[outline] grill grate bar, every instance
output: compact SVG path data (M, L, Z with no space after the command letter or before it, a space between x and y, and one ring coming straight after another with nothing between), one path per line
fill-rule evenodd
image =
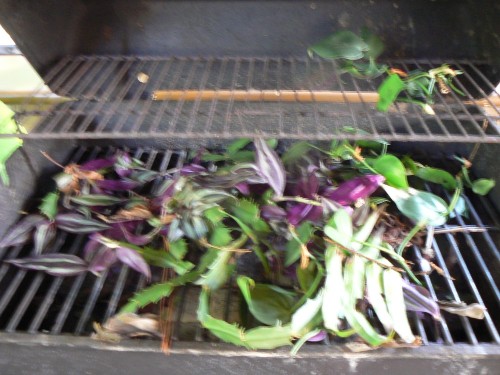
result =
M455 302L461 302L457 289L453 281L452 282L452 277L449 271L443 256L443 254L436 240L434 238L432 248L434 249L436 258L439 266L444 272L445 283L447 284L449 290L452 294ZM462 316L458 316L461 322L467 336L470 344L477 345L478 341L473 331L472 327L468 318Z
M468 72L468 70L464 69L460 63L457 63L457 67L463 71L464 75L473 86L482 96L487 102L496 112L499 117L500 115L500 110L491 100L490 96L484 92L484 90L478 84L471 76ZM482 80L490 89L492 92L499 96L500 96L500 93L495 85L493 85L477 67L473 63L467 62L463 64L465 64L473 70Z
M445 344L449 345L453 344L453 339L451 334L447 323L444 317L439 322L440 329L441 327L441 332L444 336L444 340ZM437 295L430 277L425 273L423 276L425 283L426 288L428 289L430 294L434 300L437 300ZM417 261L420 262L422 261L422 256L421 252L419 248L413 245L413 249L416 256ZM421 323L421 319L417 319Z
M325 140L333 138L354 139L382 137L390 141L423 141L500 143L500 135L494 126L483 131L483 123L497 117L482 112L480 105L489 103L500 116L500 111L481 87L494 90L493 86L473 62L462 60L449 61L466 72L454 81L467 95L463 98L453 92L445 97L438 92L435 106L436 116L424 115L419 107L406 103L392 106L388 113L378 113L370 102L381 78L366 82L341 74L335 63L316 59L286 58L181 58L101 56L81 56L63 58L46 77L53 90L77 99L47 109L21 113L17 117L36 115L40 117L39 124L30 133L18 135L27 139L123 139L139 138L226 139L261 136L294 139ZM412 59L393 61L397 64L427 68L435 67L439 62ZM167 100L152 100L151 93L166 90L178 93ZM336 92L343 102L327 103L321 93ZM355 133L345 132L344 126L354 127ZM266 96L264 102L257 96L259 92ZM471 89L479 95L474 99ZM277 94L274 100L273 89Z
M475 297L477 302L484 305L483 299L481 297L478 289L470 273L464 260L457 244L454 238L450 234L446 234L446 236L451 245L458 260L458 262L462 271L465 276L470 289ZM486 310L484 313L485 317L484 319L486 323L487 328L491 335L495 343L500 343L500 338L489 313ZM457 302L461 302L458 298Z

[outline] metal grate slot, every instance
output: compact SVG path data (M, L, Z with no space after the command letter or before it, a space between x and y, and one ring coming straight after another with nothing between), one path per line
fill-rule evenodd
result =
M467 60L448 61L452 66L465 72L454 80L455 84L465 95L437 93L434 106L435 116L423 114L419 106L403 103L395 104L388 113L376 112L377 90L381 77L370 81L359 80L340 72L334 63L317 59L285 58L187 58L78 56L63 58L45 78L55 92L73 99L68 102L18 113L19 120L38 115L38 123L30 133L20 137L39 139L122 139L130 138L187 139L198 140L261 136L295 139L329 140L333 137L351 139L382 137L388 140L415 141L500 143L498 97L489 95L496 92L496 83L488 80L482 70L488 70L488 65ZM392 60L389 65L410 71L416 69L427 70L441 65L443 61L415 60ZM344 128L348 126L358 131L349 133Z
M500 234L497 216L483 199L466 200L470 218L457 217L440 229L463 228L469 225L491 229L485 232L436 234L432 246L436 255L434 262L443 270L444 275L433 274L423 276L424 284L434 298L484 304L487 308L484 321L479 321L444 313L441 322L434 322L428 316L411 315L415 333L422 337L424 344L445 344L468 343L474 345L481 343L500 343L498 332L500 324L497 312L500 306L498 295L498 268L500 256L497 245ZM89 335L92 321L102 322L116 313L117 309L138 289L147 284L143 277L123 266L110 269L106 274L99 278L89 274L66 278L54 277L37 272L27 272L1 263L0 268L0 330L10 332ZM177 292L173 339L181 341L203 341L212 339L196 322L198 288L188 287ZM143 161L149 167L160 171L181 166L185 158L185 153L139 149L132 154ZM238 299L235 289L230 287L219 292L215 305L220 307L213 313L226 318L237 319ZM85 240L83 236L60 234L50 250L82 255L81 250ZM113 149L102 150L97 148L87 149L79 148L73 154L72 161L79 163L85 160L112 153ZM0 250L0 260L29 255L34 250L29 246ZM414 247L408 250L414 261L419 262L422 258L421 249Z

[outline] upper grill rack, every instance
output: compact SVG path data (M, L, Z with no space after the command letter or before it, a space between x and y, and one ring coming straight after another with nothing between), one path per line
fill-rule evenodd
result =
M225 139L256 136L314 140L383 138L389 141L418 141L500 143L500 109L491 93L499 94L483 72L489 65L467 60L446 61L454 68L465 72L455 79L456 86L465 93L463 97L453 92L447 95L437 94L434 106L436 116L424 115L420 107L409 104L395 104L387 114L375 111L376 91L381 79L369 81L353 79L349 74L341 75L335 63L318 59L284 58L184 58L101 56L76 56L61 59L43 79L53 91L74 100L51 107L39 108L17 114L20 121L30 116L40 116L37 125L22 138L49 139L113 139L146 138L211 139ZM442 65L443 61L415 60L391 60L390 65L408 71L417 69L426 70ZM167 91L166 100L153 100L153 96L158 90Z
M484 304L488 309L483 320L476 320L444 313L442 320L434 325L428 317L411 314L415 334L419 335L425 344L432 343L450 344L464 342L474 345L480 343L500 343L498 332L499 322L497 311L500 306L500 294L497 287L499 258L498 243L498 230L500 223L496 215L481 197L477 201L465 200L469 215L469 219L454 218L443 229L459 226L473 225L482 228L493 226L493 231L487 232L438 234L432 246L436 255L435 262L443 271L443 276L435 273L423 278L424 283L434 298ZM64 278L50 276L40 272L24 271L0 262L0 331L17 332L84 335L92 331L92 321L102 322L117 312L117 308L127 300L133 293L146 285L144 277L121 265L113 268L98 278L90 274ZM204 340L203 331L196 321L197 290L185 289L178 293L179 300L176 308L173 337L182 341ZM146 163L146 167L161 171L182 166L185 154L151 149L139 149L130 154ZM48 250L50 252L61 252L80 255L85 239L81 236L60 234ZM78 148L72 157L72 162L79 163L98 157L111 154L114 149ZM226 320L233 315L234 298L235 291L229 287L218 302L218 314ZM33 250L30 246L0 249L0 260L28 256ZM416 247L409 250L416 261L421 257L420 249Z

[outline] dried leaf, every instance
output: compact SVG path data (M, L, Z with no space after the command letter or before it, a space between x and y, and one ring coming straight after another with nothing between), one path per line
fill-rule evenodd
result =
M475 303L468 305L464 303L457 302L441 301L437 301L440 309L450 313L475 319L484 319L484 314L486 310L487 310L485 306Z

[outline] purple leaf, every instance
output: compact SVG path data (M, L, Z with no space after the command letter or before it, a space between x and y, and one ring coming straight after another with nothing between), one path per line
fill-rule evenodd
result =
M133 269L140 273L144 274L148 280L151 278L151 273L149 265L145 261L143 257L134 250L129 248L123 247L118 247L115 251L117 256L119 260Z
M250 195L250 187L248 183L244 182L241 182L234 185L234 186L241 194L246 195L244 196Z
M0 248L5 247L12 246L21 245L27 242L31 239L31 233L35 226L47 220L42 215L35 214L31 214L22 219L19 223L15 224L5 235L0 241Z
M85 163L80 166L80 170L85 171L95 171L103 169L108 168L114 165L115 161L115 157L110 157L112 158L108 158L98 159L92 160Z
M135 188L139 185L136 181L128 180L98 180L96 183L97 187L104 190L117 191L126 191L131 190Z
M364 176L356 177L340 184L337 188L333 190L329 189L321 194L326 198L337 202L342 205L348 205L355 202L356 200L366 198L376 191L378 187L382 184L385 179L380 175L366 175Z
M324 340L327 336L327 335L326 331L322 330L319 333L313 336L306 341L311 342L320 342Z
M305 176L297 183L295 195L304 197L305 198L314 198L314 195L318 193L319 187L319 180L314 171Z
M91 272L95 274L102 272L108 269L116 262L118 258L116 253L115 253L114 249L106 248L104 247L99 250L92 259L92 260L88 269Z
M132 172L133 167L132 162L132 158L126 153L122 153L122 154L117 156L116 158L115 167L115 172L121 177L128 177Z
M56 227L54 222L46 221L37 225L34 237L34 245L35 249L34 250L36 254L40 254L55 237L56 233Z
M58 214L55 219L58 228L71 233L90 233L102 231L110 228L109 225L93 219L84 216L79 214L73 213L68 213L66 214Z
M434 317L434 319L439 320L441 319L440 310L438 305L427 290L421 286L415 285L405 281L403 284L403 290L406 308L409 311L423 312L428 313Z
M267 220L280 220L285 219L287 215L286 211L282 208L278 206L272 205L265 205L261 207L261 217Z
M86 244L83 250L84 257L86 258L90 256L96 252L102 245L98 240L99 237L94 233L89 236L89 240Z
M271 149L265 141L261 138L256 138L254 141L256 152L256 164L258 173L268 183L278 196L282 196L285 188L286 180L286 174L282 163L275 151Z
M62 254L46 254L27 258L7 260L5 262L24 269L43 271L51 275L58 276L72 276L88 271L88 263L84 260L74 255Z
M118 228L122 235L122 237L120 238L114 238L120 240L124 239L128 242L135 245L142 246L148 244L152 239L152 235L148 234L142 235L136 235L129 231L126 226L122 223L117 223Z
M189 175L202 173L207 171L208 170L204 167L198 164L193 164L195 163L191 164L185 165L181 168L180 173L183 176L187 176Z
M290 224L296 226L306 219L310 221L315 222L321 219L323 214L323 208L319 206L315 206L307 204L299 203L290 208L287 213L287 219Z

